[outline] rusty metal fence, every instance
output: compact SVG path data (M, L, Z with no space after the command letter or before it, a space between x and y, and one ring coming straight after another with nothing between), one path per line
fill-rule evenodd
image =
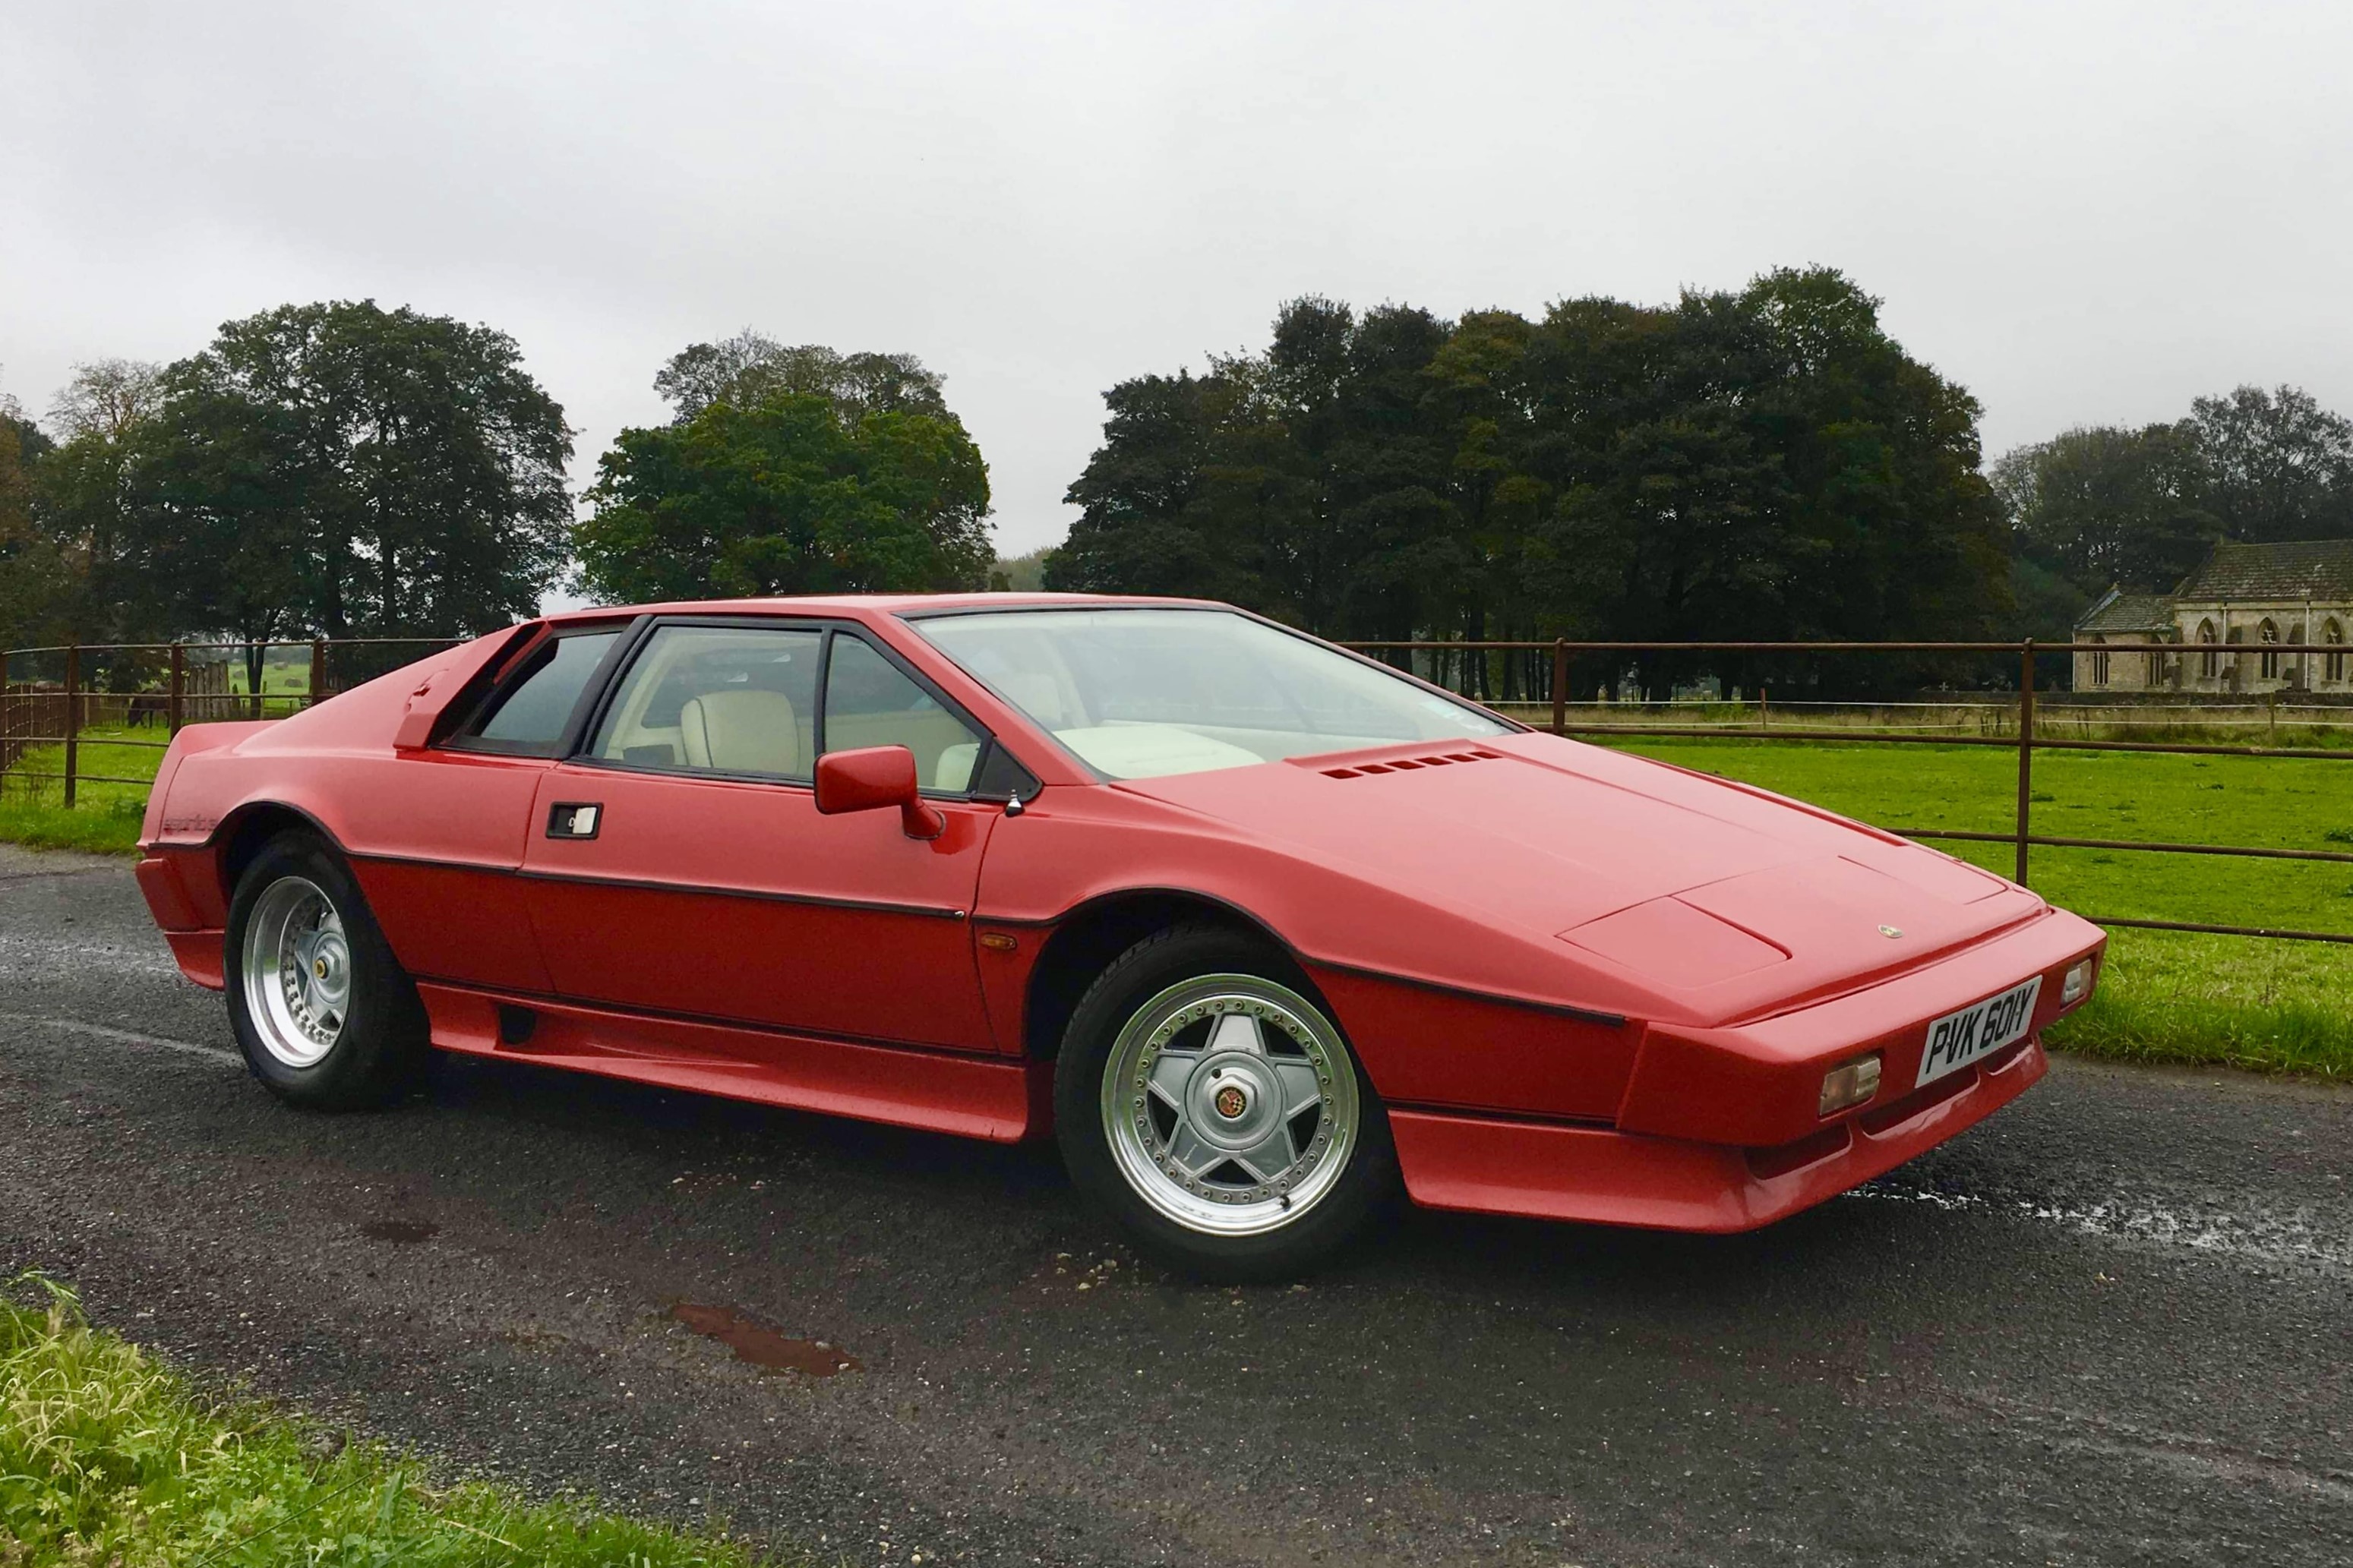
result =
M81 783L147 785L152 778L93 773L81 766L85 733L92 730L160 730L162 739L107 733L91 744L162 752L186 723L284 716L454 642L453 638L354 638L245 643L71 644L0 651L0 782L25 780L60 784L64 805L74 805ZM272 650L295 650L294 667L304 671L301 683L269 690L268 670L288 668L288 660L269 658ZM265 676L237 691L230 673L251 652ZM46 745L63 749L59 766L30 769L22 765L28 752Z
M2042 847L2353 864L2353 852L2052 836L2032 831L2032 773L2038 751L2103 752L2353 762L2353 748L2211 744L2073 737L2041 732L2038 727L2036 659L2076 651L2076 645L2015 642L1650 642L1554 639L1550 641L1386 641L1346 644L1367 654L1441 655L1439 671L1466 667L1470 654L1548 655L1550 731L1564 735L1642 739L1715 737L1787 742L1999 747L2017 754L2014 826L2008 834L1908 825L1892 829L1914 839L2009 844L2014 847L2014 880L2030 886L2031 850ZM160 728L161 740L106 734L103 745L163 750L184 724L295 711L456 640L448 638L364 638L246 643L74 645L0 652L0 779L56 781L71 806L80 782L147 785L150 778L93 773L80 768L81 734L111 716L111 729ZM1574 723L1567 714L1571 660L1590 656L1807 657L1824 654L1964 656L2016 659L2017 681L2008 733L1926 732L1774 724L1761 701L1756 724ZM300 689L233 690L223 654L245 656L248 648L299 650L308 672ZM2096 920L2105 926L2353 945L2353 933L2119 917ZM2235 658L2248 656L2345 655L2343 645L2288 644L2186 648L2183 644L2109 642L2101 652ZM61 745L61 766L28 770L19 765L31 747ZM24 667L47 659L61 667L56 680L17 679ZM96 686L89 679L94 663L103 664L107 679Z
M2014 847L2014 881L2029 886L2031 849L2043 847L2353 864L2353 852L2052 836L2032 832L2032 774L2036 752L2063 751L2254 757L2353 763L2353 744L2343 748L2209 744L2066 737L2038 732L2036 658L2089 650L2084 645L2011 642L1652 642L1556 640L1549 641L1358 641L1344 645L1370 655L1396 653L1449 656L1492 652L1549 657L1550 731L1562 735L1639 738L1725 738L1770 742L1995 747L2016 752L2016 799L2013 829L2003 833L1907 826L1889 829L1913 839L2008 844ZM1570 723L1568 711L1571 660L1586 656L1801 657L1831 653L1988 657L2018 661L2010 734L1920 733L1768 723L1760 706L1757 724ZM2191 645L2168 642L2111 642L2099 646L2099 653L2224 658L2296 655L2343 658L2343 644ZM2353 933L2132 918L2086 917L2105 926L2353 945ZM1435 667L1441 673L1458 666L1442 657Z

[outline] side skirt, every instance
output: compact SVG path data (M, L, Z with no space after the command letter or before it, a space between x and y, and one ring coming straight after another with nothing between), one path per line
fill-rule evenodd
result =
M1045 1129L1051 1065L829 1039L490 993L443 983L419 981L417 988L429 1017L432 1044L449 1052L534 1063L732 1099L1003 1142L1018 1142ZM518 1008L531 1016L527 1037L508 1039L501 1016Z

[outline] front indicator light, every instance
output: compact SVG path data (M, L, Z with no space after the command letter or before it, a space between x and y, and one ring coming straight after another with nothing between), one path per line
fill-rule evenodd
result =
M1876 1093L1882 1076L1882 1058L1876 1053L1834 1068L1826 1075L1821 1086L1819 1102L1820 1115L1826 1117L1868 1101Z
M2062 1006L2071 1005L2084 999L2091 992L2095 968L2095 959L2087 957L2072 965L2063 977L2060 1001Z

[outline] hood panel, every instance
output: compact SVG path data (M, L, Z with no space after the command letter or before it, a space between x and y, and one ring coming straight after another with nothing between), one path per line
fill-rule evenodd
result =
M1714 1012L1741 1013L1902 967L2019 920L2041 901L1997 879L1931 850L1760 791L1548 735L1523 733L1444 753L1475 760L1431 763L1426 752L1390 748L1113 785L1201 814L1419 900L1563 942L1562 952L1680 992Z
M2010 900L1981 900L1962 903L1850 858L1837 857L1725 879L1683 892L1680 900L1799 955L1804 973L1790 978L1809 987L1848 975L1898 969L2008 924L2019 915Z
M1320 861L1354 866L1384 883L1459 908L1472 908L1543 935L1694 885L1787 862L1805 852L1747 826L1486 747L1460 750L1481 760L1373 773L1349 766L1366 753L1124 783L1116 786L1197 811L1313 853Z
M1678 990L1696 990L1788 961L1787 950L1701 910L1686 900L1670 897L1652 900L1559 933L1562 939Z

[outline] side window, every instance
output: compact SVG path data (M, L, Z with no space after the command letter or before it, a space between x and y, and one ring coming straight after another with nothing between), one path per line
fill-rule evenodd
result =
M970 790L981 751L980 737L861 638L847 634L836 634L829 657L825 705L825 745L828 752L903 744L915 754L918 779L924 788L959 794Z
M470 736L498 751L532 754L553 754L561 742L565 726L596 668L622 634L617 630L553 637L534 651L520 678L508 684L492 707L471 729Z
M807 630L672 626L657 628L633 660L596 731L588 753L602 760L683 771L759 775L807 782L812 775L817 668L822 634Z

